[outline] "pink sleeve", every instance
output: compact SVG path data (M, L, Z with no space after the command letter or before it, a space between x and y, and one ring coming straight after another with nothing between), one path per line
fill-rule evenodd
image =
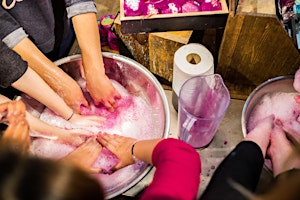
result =
M200 182L201 164L200 157L196 150L192 147L186 143L180 140L171 138L168 138L158 143L154 150L152 157L153 164L156 168L152 183L148 186L141 197L142 200L151 199L151 200L168 199L184 199L182 200L196 199Z

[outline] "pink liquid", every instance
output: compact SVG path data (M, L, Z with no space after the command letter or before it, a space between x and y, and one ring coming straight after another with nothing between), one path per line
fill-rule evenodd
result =
M148 139L153 138L152 130L154 130L152 107L146 102L145 97L130 95L124 87L117 82L112 80L113 85L123 97L118 102L118 107L115 112L112 113L102 106L95 106L90 100L91 110L83 107L81 112L85 115L100 115L106 117L106 119L99 127L88 127L72 124L58 116L55 113L48 109L44 109L40 116L40 119L55 126L68 129L85 129L90 131L95 134L103 132L122 135L140 139ZM37 156L55 159L59 159L65 156L74 150L76 147L49 139L41 138L34 138L31 145L30 150L32 154ZM136 163L136 164L123 168L112 174L96 174L93 176L97 177L107 192L119 187L119 185L135 177L137 173L145 168L148 164L141 162ZM104 147L98 158L94 164L94 166L103 168L104 172L109 172L112 167L118 163L119 159Z

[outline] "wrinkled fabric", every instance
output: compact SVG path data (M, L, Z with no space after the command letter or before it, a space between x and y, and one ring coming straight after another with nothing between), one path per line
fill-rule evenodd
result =
M0 87L6 88L16 81L26 72L27 68L28 67L26 62L22 60L18 54L13 51L10 50L7 45L0 41L0 51L1 57L0 60ZM4 56L1 55L6 55Z
M152 159L153 164L156 168L152 183L148 187L143 194L140 199L143 200L161 200L175 199L180 200L189 200L196 199L200 182L201 164L200 157L196 150L188 144L180 140L172 138L168 138L158 143L153 152Z

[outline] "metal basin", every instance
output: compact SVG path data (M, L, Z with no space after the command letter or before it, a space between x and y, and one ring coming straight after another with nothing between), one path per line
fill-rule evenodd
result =
M251 92L251 93L246 100L242 112L242 116L241 120L242 130L244 137L247 135L248 131L248 120L254 108L263 96L268 93L275 92L296 92L293 86L294 76L290 75L291 76L281 76L270 79L261 84Z
M147 131L150 135L149 138L167 138L170 126L170 118L168 102L164 91L161 85L151 72L140 64L129 58L116 54L103 52L103 54L106 73L110 79L112 79L118 82L130 93L134 95L138 95L145 99L151 111L152 119L151 117L152 129ZM110 175L101 174L97 175L105 190L106 198L109 199L119 195L125 192L136 184L151 170L151 165L144 163L135 166L134 173L128 175L125 173L126 167ZM80 77L80 67L82 64L81 55L73 55L56 61L55 64L63 69L72 77L76 80Z

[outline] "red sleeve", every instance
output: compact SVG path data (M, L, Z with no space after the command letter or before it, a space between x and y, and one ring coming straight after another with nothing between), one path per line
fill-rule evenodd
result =
M196 150L192 147L186 143L180 140L171 138L168 138L158 143L153 152L152 158L153 164L156 168L153 179L152 183L147 187L143 194L141 198L142 200L149 199L154 200L165 199L163 200L172 199L181 199L183 200L196 199L200 182L201 164L200 157Z

